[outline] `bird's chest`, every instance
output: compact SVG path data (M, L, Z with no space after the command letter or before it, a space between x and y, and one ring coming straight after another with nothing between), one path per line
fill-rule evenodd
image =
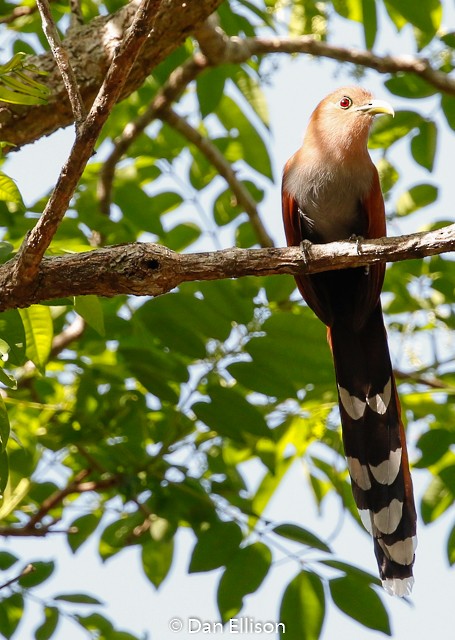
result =
M366 236L368 228L368 222L367 213L363 204L366 196L371 187L372 177L370 171L359 171L354 176L351 172L343 171L338 170L312 171L300 172L295 176L291 186L295 200L298 204L302 230L307 238L315 242L328 242L346 239L353 235Z

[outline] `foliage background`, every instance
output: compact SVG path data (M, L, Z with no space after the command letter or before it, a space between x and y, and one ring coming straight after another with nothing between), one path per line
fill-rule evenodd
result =
M3 591L0 629L6 637L40 637L58 636L79 637L176 637L166 627L171 616L230 617L240 609L239 590L258 592L247 599L242 614L278 621L281 597L290 626L285 637L318 638L326 598L328 618L321 637L377 637L388 631L387 606L397 638L432 631L434 618L450 621L450 611L440 605L454 577L435 577L433 563L443 566L454 561L453 506L453 262L440 257L393 265L388 271L384 299L410 442L422 518L416 572L415 611L385 597L377 587L371 543L358 526L341 449L332 370L323 329L300 303L290 278L280 277L183 285L180 291L152 301L82 299L3 314L2 336L10 347L24 342L22 332L28 328L26 351L12 349L2 371L17 378L18 390L5 390L5 401L15 438L9 441L10 480L1 509L3 535L22 529L25 538L9 537L0 559L6 580L31 560L38 570ZM334 86L359 80L399 107L395 121L380 120L371 140L375 159L383 169L391 233L405 232L450 220L453 196L449 158L453 152L454 101L407 74L390 77L302 57L295 61L268 56L247 66L228 65L205 72L183 97L177 110L214 143L247 183L273 241L283 245L277 183L283 163L298 145L305 122L316 102ZM110 217L98 210L97 175L114 139L155 94L172 69L192 54L195 43L190 41L154 72L143 88L117 107L103 133L99 152L86 171L71 208L52 245L52 252L87 250L90 246L151 238L177 250L257 245L251 224L202 154L169 126L156 121L132 147L117 171ZM451 2L350 2L274 4L231 2L220 10L221 27L229 34L299 33L305 24L345 46L373 45L373 22L358 22L360 8L377 8L380 28L373 46L378 53L419 51L448 74L452 70L454 38L441 30L454 22ZM36 160L27 161L28 147L4 165L5 174L16 176L30 213L21 215L10 201L2 207L3 240L16 248L42 208L42 158L59 154L72 134L67 132L39 149ZM77 321L76 312L86 320L84 330L62 351L51 355L52 339ZM9 38L14 51L39 45L20 33L39 33L39 20L33 14ZM92 481L94 491L74 491L39 517L42 503L76 480L76 485ZM27 540L33 518L47 536ZM271 530L286 523L310 529L317 539L297 528ZM83 3L87 20L100 8ZM358 629L352 618L381 631ZM104 618L133 635L119 635ZM68 602L67 593L80 593L77 603ZM92 598L109 601L107 608L97 606ZM77 523L78 533L64 533ZM26 613L16 632L23 605Z

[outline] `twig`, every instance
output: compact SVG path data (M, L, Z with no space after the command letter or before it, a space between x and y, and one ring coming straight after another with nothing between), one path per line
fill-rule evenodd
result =
M51 48L54 58L57 64L67 91L75 121L77 135L80 131L80 128L86 116L86 112L83 100L79 90L77 80L69 59L68 53L62 44L55 24L52 16L48 0L35 0L40 13L44 32Z
M13 9L10 14L0 16L0 24L8 24L23 16L27 16L35 13L37 9L36 5L32 6L18 6Z
M1 590L10 586L16 582L21 578L27 575L28 575L36 570L34 566L31 564L27 564L24 568L21 572L21 573L4 583L5 584L0 585L0 590Z
M83 253L46 258L41 263L35 287L24 292L19 300L11 285L11 266L7 263L0 267L0 311L67 296L92 294L109 297L122 294L155 296L166 293L184 282L282 274L298 275L385 262L412 259L455 251L455 223L439 230L392 238L385 238L352 242L348 241L312 246L304 254L299 247L258 249L242 249L232 248L212 252L188 254L179 254L157 244L138 243L108 247Z
M78 314L72 323L53 338L50 357L55 357L68 346L73 342L81 337L85 329L86 325L84 319L80 316Z
M170 108L160 110L160 117L199 149L227 182L239 205L243 206L249 218L254 231L259 242L262 247L274 247L273 241L267 232L258 213L256 203L248 190L237 177L230 164L214 144L207 138L203 136L183 118Z
M80 133L73 146L68 159L63 167L55 188L37 224L27 237L18 254L15 269L15 285L17 294L23 293L36 277L40 262L56 231L66 211L72 196L85 167L93 152L96 141L109 114L120 95L129 73L144 44L153 30L153 21L161 0L143 0L119 50L115 54L107 74L89 113L81 127Z
M434 69L426 58L411 55L391 56L380 56L366 50L336 46L318 40L311 36L302 36L300 37L247 38L239 43L238 55L246 60L255 55L261 55L275 53L303 53L350 63L373 69L382 74L390 73L394 74L402 72L414 74L422 78L435 88L450 95L455 95L455 78L441 71ZM244 49L243 56L240 55L240 49Z
M84 469L77 474L74 480L65 487L56 491L47 498L41 505L37 512L22 526L10 526L0 527L0 536L5 537L44 536L51 533L61 532L53 529L53 525L59 520L54 518L51 523L44 525L42 521L49 513L54 508L60 505L67 496L74 494L79 494L107 489L117 486L121 483L122 475L114 475L97 480L82 482L90 474L90 470ZM68 534L68 528L64 531Z

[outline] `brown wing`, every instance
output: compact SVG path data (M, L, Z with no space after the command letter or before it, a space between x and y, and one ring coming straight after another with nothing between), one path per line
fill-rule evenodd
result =
M304 299L317 316L328 326L331 322L331 313L330 306L324 287L317 287L313 276L302 275L295 277L296 283L301 294ZM301 216L297 203L293 197L282 186L282 213L286 239L288 246L300 246L303 240L307 239L304 232Z
M331 326L334 316L350 316L353 328L362 325L376 306L380 296L384 277L385 264L371 265L368 269L361 268L327 272L319 274L297 276L295 279L302 296L315 313L326 325ZM384 205L377 172L375 169L371 191L359 206L359 233L369 238L378 238L386 235ZM288 246L299 246L303 240L308 239L308 231L305 227L303 217L295 200L282 186L282 210L285 233Z

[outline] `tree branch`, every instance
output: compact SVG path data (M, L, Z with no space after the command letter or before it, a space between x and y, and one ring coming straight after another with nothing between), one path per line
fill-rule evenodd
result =
M133 19L140 0L132 0L113 15L96 17L89 24L71 29L64 41L85 106L89 109L98 92L114 55ZM48 72L48 77L38 79L46 83L52 93L47 105L30 107L0 103L0 139L12 142L18 148L73 122L72 112L61 76L51 53L32 57L28 61L42 71ZM201 0L182 4L182 0L163 0L155 20L153 36L148 39L121 92L122 99L141 86L152 70L184 41L192 31L220 5L223 0Z
M313 273L350 267L359 267L381 262L406 260L455 251L455 224L437 230L392 238L365 240L360 243L348 241L319 245L312 245L304 254L299 247L258 249L242 249L232 248L214 252L179 254L159 245L143 243L121 245L99 249L84 253L45 258L41 262L34 287L25 291L19 301L11 286L11 262L0 266L0 311L62 297L91 294L109 297L121 294L157 296L166 293L186 281L209 280L280 274L292 274Z
M135 121L128 124L123 132L114 142L114 147L101 168L98 186L98 195L101 211L108 216L110 208L112 187L116 166L129 147L153 120L158 117L161 110L167 108L173 102L179 99L190 82L196 78L209 65L206 59L202 54L197 54L174 70L148 107Z
M43 29L52 51L55 60L58 66L68 94L77 130L86 117L86 111L78 86L75 74L71 65L67 51L62 44L55 24L53 20L49 4L47 0L36 0L37 5L41 16Z
M242 206L247 214L256 236L259 242L262 247L274 247L273 241L267 232L258 213L257 206L255 201L248 190L237 177L235 172L230 164L219 150L208 138L204 137L182 117L170 108L160 110L160 117L169 124L202 152L213 166L217 169L219 175L225 179L236 199L238 204Z
M66 487L57 490L48 497L42 504L38 510L26 523L21 526L12 525L8 526L0 527L0 536L5 537L19 537L34 536L43 537L50 533L57 533L53 527L59 519L54 519L48 524L43 523L44 518L54 509L61 506L65 498L74 494L80 494L95 491L99 491L117 486L122 482L122 475L114 475L101 479L90 481L89 480L83 481L90 473L90 469L82 469Z
M63 167L55 188L37 224L26 238L18 254L14 271L17 290L24 291L36 276L39 264L55 233L69 205L70 200L86 165L92 154L101 130L118 98L130 72L139 54L153 27L158 8L163 0L142 0L134 20L126 35L123 43L114 56L105 79L87 117L81 125L68 159Z
M300 53L308 54L318 57L324 57L373 69L382 74L390 73L394 74L402 72L414 74L422 78L435 88L449 95L455 95L455 78L441 71L434 69L426 58L411 55L391 56L379 56L370 51L351 48L341 47L317 40L312 36L293 37L247 38L243 41L237 40L237 51L230 50L231 62L241 62L247 60L254 55L261 55L275 53L285 53L289 54Z

